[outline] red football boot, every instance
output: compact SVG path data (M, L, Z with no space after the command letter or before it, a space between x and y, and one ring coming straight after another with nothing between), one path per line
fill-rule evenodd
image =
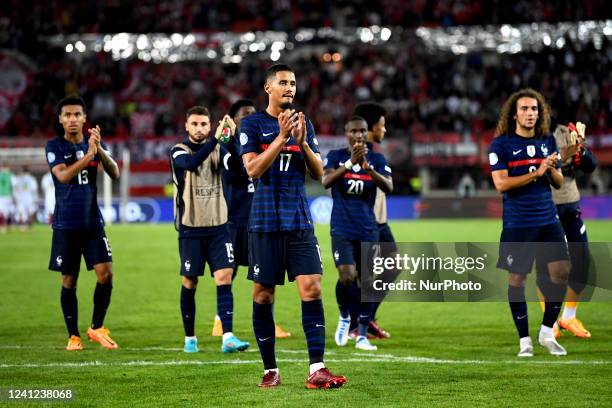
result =
M369 325L368 330L368 334L372 334L375 338L382 339L387 339L391 337L390 333L380 327L375 320L372 320Z
M324 367L309 375L306 384L306 388L311 389L317 389L338 388L345 384L347 380L345 376L337 376L332 374L328 369Z
M257 385L260 387L265 388L269 388L279 386L281 383L280 375L278 371L269 371L263 375L261 382Z

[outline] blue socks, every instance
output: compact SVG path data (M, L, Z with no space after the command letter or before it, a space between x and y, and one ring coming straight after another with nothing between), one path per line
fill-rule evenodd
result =
M184 330L185 330L185 336L190 337L194 337L195 314L196 310L195 299L195 295L196 289L189 289L181 285L180 303L181 307L181 312Z
M61 305L69 337L73 335L80 337L78 326L78 303L76 293L76 288L69 289L62 286L61 291Z
M312 364L323 362L323 358L325 347L325 321L322 300L318 298L317 300L307 301L302 301L302 323L304 332L306 336L308 350L310 362Z
M339 308L340 314L343 318L349 318L350 290L350 284L342 284L338 279L336 286L336 291L335 289L337 303Z
M513 319L518 332L519 338L529 337L527 309L527 304L525 298L525 288L523 287L508 286L508 295L509 303Z
M253 301L253 314L252 316L254 332L258 346L264 365L265 370L273 369L277 368L275 356L275 325L273 315L273 304L260 304Z
M233 302L232 285L228 284L224 285L217 286L217 313L222 323L223 333L229 332L233 332Z
M108 308L110 303L111 296L112 290L112 283L102 284L98 282L95 289L94 294L94 304L91 329L97 329L103 326L104 319Z

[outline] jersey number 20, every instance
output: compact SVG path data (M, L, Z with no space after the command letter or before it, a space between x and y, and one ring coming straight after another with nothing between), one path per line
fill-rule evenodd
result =
M353 194L357 195L358 194L362 194L364 186L364 182L361 180L357 180L349 179L348 181L349 187L347 193L349 194Z

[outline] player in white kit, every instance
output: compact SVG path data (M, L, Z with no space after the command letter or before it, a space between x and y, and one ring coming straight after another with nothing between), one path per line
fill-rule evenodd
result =
M35 178L26 170L28 169L24 167L20 173L13 178L13 197L15 205L15 211L14 216L15 222L19 225L21 230L25 230L27 227L31 227L37 207L38 195L38 184Z
M40 221L51 224L55 206L55 189L51 172L47 172L41 179L41 189L44 196L44 200L43 219Z

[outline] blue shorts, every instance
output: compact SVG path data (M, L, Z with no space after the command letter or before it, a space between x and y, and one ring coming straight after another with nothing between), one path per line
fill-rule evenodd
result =
M271 232L249 232L249 262L248 279L266 286L283 285L286 271L290 282L295 280L295 276L304 275L322 274L323 270L319 244L312 230L299 230L295 231Z
M332 249L334 260L336 267L340 265L349 265L354 264L355 266L360 259L361 247L361 241L357 240L351 240L344 237L332 235Z
M500 240L499 256L497 267L508 271L514 273L525 275L531 272L534 260L540 265L545 265L551 262L565 260L569 260L568 248L564 232L560 222L557 222L543 226L520 228L503 228Z
M395 239L387 222L383 224L377 224L378 228L379 238L378 237L379 242L384 243L388 243L382 247L384 247L384 251L383 256L387 256L389 254L397 252L397 247L395 244Z
M194 277L203 275L205 267L205 263L208 263L211 275L218 270L229 268L234 269L234 252L229 232L227 229L219 233L210 236L200 237L179 238L179 250L181 265L180 274L184 276Z
M244 266L248 266L248 256L249 252L248 247L248 232L246 227L234 227L230 224L228 224L229 229L234 251L234 255L235 259L234 262L236 266L240 265Z
M588 281L590 265L590 253L588 245L588 238L585 224L581 218L581 212L578 203L565 204L557 205L557 211L564 231L567 238L571 263L571 269L568 281L569 287L573 289L576 293L580 294ZM537 266L539 272L546 270L545 265L539 264Z
M377 244L377 239L370 239L367 241L357 240L353 240L333 234L332 239L332 250L336 267L343 265L354 265L358 273L357 275L360 280L364 281L372 275L373 265L373 257L380 252L380 245ZM368 253L364 254L362 250L362 244L369 241L368 249ZM362 267L367 264L366 268Z
M568 242L575 242L584 243L588 242L588 239L585 226L581 218L581 212L579 206L575 204L566 204L564 205L557 205L557 211Z
M377 237L372 237L365 240L356 240L337 235L332 235L332 249L334 260L336 267L340 265L349 265L353 264L357 265L361 262L362 248L362 243L366 242L375 243L378 241Z
M112 253L109 242L105 234L104 228L89 230L82 229L72 230L53 230L52 244L49 265L49 270L58 271L66 275L79 276L81 256L83 256L88 270L92 270L96 264L112 262Z

